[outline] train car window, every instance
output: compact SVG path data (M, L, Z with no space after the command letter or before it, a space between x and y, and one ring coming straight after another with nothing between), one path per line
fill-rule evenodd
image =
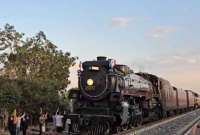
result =
M168 96L167 98L169 99L170 97L170 90L168 86L168 92L167 90Z
M162 89L162 84L160 80L160 89Z
M129 86L131 86L132 85L131 80L130 78L129 80Z
M174 96L173 95L171 87L169 87L170 93L170 97Z
M168 100L169 95L169 91L167 89L166 93L166 97Z

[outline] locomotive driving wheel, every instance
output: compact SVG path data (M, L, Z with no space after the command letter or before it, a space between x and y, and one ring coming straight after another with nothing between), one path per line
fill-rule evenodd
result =
M111 135L111 127L109 122L105 122L105 123L103 131L103 135Z
M111 135L110 124L109 122L103 123L104 122L100 123L99 123L87 128L83 128L81 132L81 135Z

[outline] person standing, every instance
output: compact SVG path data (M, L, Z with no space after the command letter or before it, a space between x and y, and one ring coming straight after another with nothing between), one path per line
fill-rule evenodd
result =
M40 114L39 119L39 131L40 131L39 135L42 135L42 125L43 123L42 114Z
M59 111L58 114L55 115L56 123L56 129L58 133L62 132L63 128L63 122L62 118L63 120L63 115L59 114L61 113Z
M8 129L10 133L10 135L16 135L16 127L14 126L16 126L14 122L14 116L13 115L9 117L8 122Z
M3 115L3 129L5 130L8 124L8 113L5 109Z
M19 116L17 116L16 129L16 135L20 135L20 129L21 121L21 117Z
M41 116L39 117L40 131L40 135L43 135L46 131L46 122L45 124L47 117L47 113L45 114L41 114Z
M16 123L16 135L20 135L21 123L21 119L24 118L25 114L25 112L22 116L18 115L16 119L17 120Z
M64 131L62 132L67 133L69 132L69 126L70 122L69 119L66 118L68 118L69 110L65 110L67 111L64 111L63 124L63 129Z
M26 135L26 131L28 128L29 118L26 114L25 117L22 118L21 123L21 127L23 134L24 135Z
M53 130L57 129L56 128L56 117L55 119L56 113L53 113L52 117L53 123Z
M12 115L13 115L13 120L15 133L16 135L16 130L17 118L17 110L15 109Z

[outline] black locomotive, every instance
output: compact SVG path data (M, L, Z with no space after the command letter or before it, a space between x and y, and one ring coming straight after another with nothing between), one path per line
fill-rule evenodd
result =
M144 122L155 120L165 117L173 113L177 113L191 109L195 107L195 99L198 95L190 90L184 91L171 86L168 81L151 74L145 73L134 73L130 68L125 65L116 64L114 60L103 57L97 57L97 60L93 61L87 61L82 64L82 69L78 73L78 77L79 91L70 91L69 97L72 101L71 112L68 117L67 121L70 127L69 132L70 134L93 135L100 135L116 133L129 128L141 125Z

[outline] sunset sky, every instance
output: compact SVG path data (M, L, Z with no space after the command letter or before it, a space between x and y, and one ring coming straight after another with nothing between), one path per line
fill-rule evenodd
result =
M99 54L110 58L114 58L119 63L127 64L136 71L142 71L152 73L167 79L174 85L187 89L192 89L200 92L200 0L56 0L1 0L0 17L0 27L2 28L5 23L9 23L15 26L18 31L26 33L26 36L32 36L40 30L44 31L50 40L57 44L60 49L71 52L72 56L78 56L80 61L91 60L95 59ZM76 70L77 70L75 66L72 70L71 79L72 83L70 87L75 87L77 83Z

